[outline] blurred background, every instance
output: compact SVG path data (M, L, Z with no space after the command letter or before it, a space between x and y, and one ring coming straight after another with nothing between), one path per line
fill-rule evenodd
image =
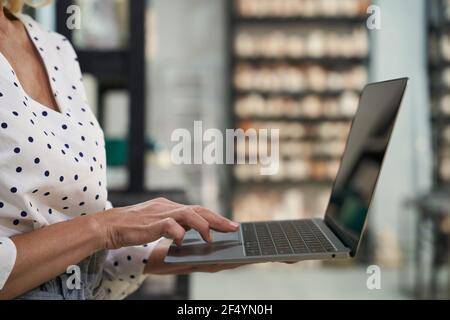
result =
M357 109L360 91L367 82L409 76L410 82L386 158L361 248L356 259L339 262L301 262L293 265L261 264L215 274L195 274L188 276L151 276L132 299L170 299L174 298L207 299L403 299L450 298L450 193L447 187L450 183L450 0L213 0L56 0L50 7L27 11L49 29L65 34L76 47L90 101L105 131L108 162L108 181L111 202L118 207L161 195L182 203L199 203L236 220L293 219L323 216L353 115ZM280 174L262 177L252 165L173 165L170 158L172 131L180 127L193 131L194 120L203 120L203 128L280 128ZM366 268L375 264L381 268L381 290L368 290ZM79 30L68 28L67 19L79 10L81 21Z

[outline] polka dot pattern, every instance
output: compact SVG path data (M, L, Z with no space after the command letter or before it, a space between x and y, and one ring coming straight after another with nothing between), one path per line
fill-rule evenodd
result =
M0 186L0 268L0 291L8 277L8 270L12 270L16 254L14 245L8 238L13 234L30 232L48 225L67 220L83 215L89 215L111 207L107 200L106 179L106 159L103 140L103 133L88 104L75 52L68 41L60 35L48 32L28 16L18 15L24 24L32 42L42 59L49 78L49 82L59 110L55 111L35 100L27 94L8 60L0 53L0 152L1 173ZM110 250L104 269L109 269L108 278L103 282L105 298L122 298L137 288L143 280L142 272L153 245Z

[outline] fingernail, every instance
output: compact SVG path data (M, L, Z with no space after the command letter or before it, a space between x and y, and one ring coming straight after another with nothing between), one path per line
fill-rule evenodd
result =
M235 222L231 221L228 223L234 228L238 228L239 226L239 224Z

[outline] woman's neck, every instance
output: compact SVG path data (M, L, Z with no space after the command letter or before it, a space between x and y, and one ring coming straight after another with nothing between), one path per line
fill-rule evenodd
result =
M14 26L13 22L14 18L14 16L9 12L7 10L1 2L0 3L0 33L5 33L5 34L13 30Z
M4 11L4 7L2 2L0 2L0 20L2 20L5 16Z

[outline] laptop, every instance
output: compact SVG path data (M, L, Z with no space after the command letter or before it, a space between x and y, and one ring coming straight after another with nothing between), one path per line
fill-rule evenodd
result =
M346 146L334 184L324 218L275 221L243 222L237 231L230 233L223 233L212 231L213 243L206 243L195 229L188 231L181 246L171 245L165 259L165 263L181 264L250 263L276 261L291 261L336 259L354 257L357 253L367 219L367 215L390 138L407 84L408 78L401 78L366 85L361 94L358 109L352 123Z

